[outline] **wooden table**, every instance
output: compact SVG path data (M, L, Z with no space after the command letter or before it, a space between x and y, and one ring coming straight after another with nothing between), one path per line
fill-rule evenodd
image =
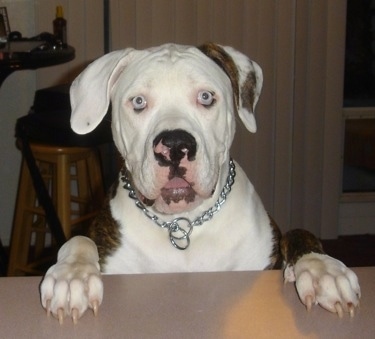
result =
M293 284L283 285L281 271L169 274L135 275L104 275L105 297L97 318L90 311L82 317L76 326L67 318L61 327L53 317L47 318L40 304L38 288L41 278L35 277L0 278L0 338L144 338L327 338L375 338L375 267L354 269L360 279L362 291L361 307L353 319L347 315L341 319L317 306L308 314L298 299Z

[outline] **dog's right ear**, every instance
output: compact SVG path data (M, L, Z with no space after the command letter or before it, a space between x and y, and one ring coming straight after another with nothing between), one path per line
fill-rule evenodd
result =
M255 62L251 60L245 55L231 47L227 46L223 46L213 43L207 43L199 47L201 51L218 65L228 76L231 81L235 103L241 120L249 131L255 133L257 129L254 113L256 105L260 95L263 82L263 75L260 66Z
M101 57L89 65L73 82L70 89L70 96L72 111L70 120L72 129L79 134L85 134L90 132L96 128L107 112L110 101L110 93L111 89L116 82L119 76L130 60L135 49L128 49L112 52Z

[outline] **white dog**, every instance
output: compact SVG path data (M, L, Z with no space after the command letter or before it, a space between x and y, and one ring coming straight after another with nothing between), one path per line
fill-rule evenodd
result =
M256 132L254 112L261 90L263 77L260 67L244 55L230 47L207 44L199 48L169 44L158 47L142 50L127 49L110 53L93 62L73 83L71 89L72 116L71 124L74 131L83 134L90 132L99 124L111 103L113 136L116 146L124 159L125 165L110 193L102 212L92 226L90 237L74 237L60 249L57 263L49 269L41 285L42 305L62 322L65 316L71 316L74 322L90 307L96 314L103 297L103 289L100 272L117 274L126 273L185 272L235 270L259 270L285 267L284 276L286 281L295 281L300 300L310 309L315 302L340 316L346 311L352 315L359 302L360 289L356 275L342 263L324 254L320 244L314 236L303 230L291 231L282 237L275 223L270 219L252 185L239 165L230 159L230 149L235 131L235 120L237 114L250 132Z

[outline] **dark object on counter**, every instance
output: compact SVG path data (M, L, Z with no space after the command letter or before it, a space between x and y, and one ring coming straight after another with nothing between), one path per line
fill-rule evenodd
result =
M56 9L56 17L53 21L53 32L56 38L62 42L63 44L67 44L67 22L65 18L64 20L63 14L63 10L62 6L57 6Z

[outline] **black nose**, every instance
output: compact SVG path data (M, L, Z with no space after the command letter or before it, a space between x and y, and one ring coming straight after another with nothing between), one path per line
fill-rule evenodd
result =
M169 130L161 132L153 141L154 151L155 156L157 160L162 162L166 164L169 163L177 164L186 156L189 161L195 160L197 146L195 138L189 133L181 129L176 129L174 130Z

